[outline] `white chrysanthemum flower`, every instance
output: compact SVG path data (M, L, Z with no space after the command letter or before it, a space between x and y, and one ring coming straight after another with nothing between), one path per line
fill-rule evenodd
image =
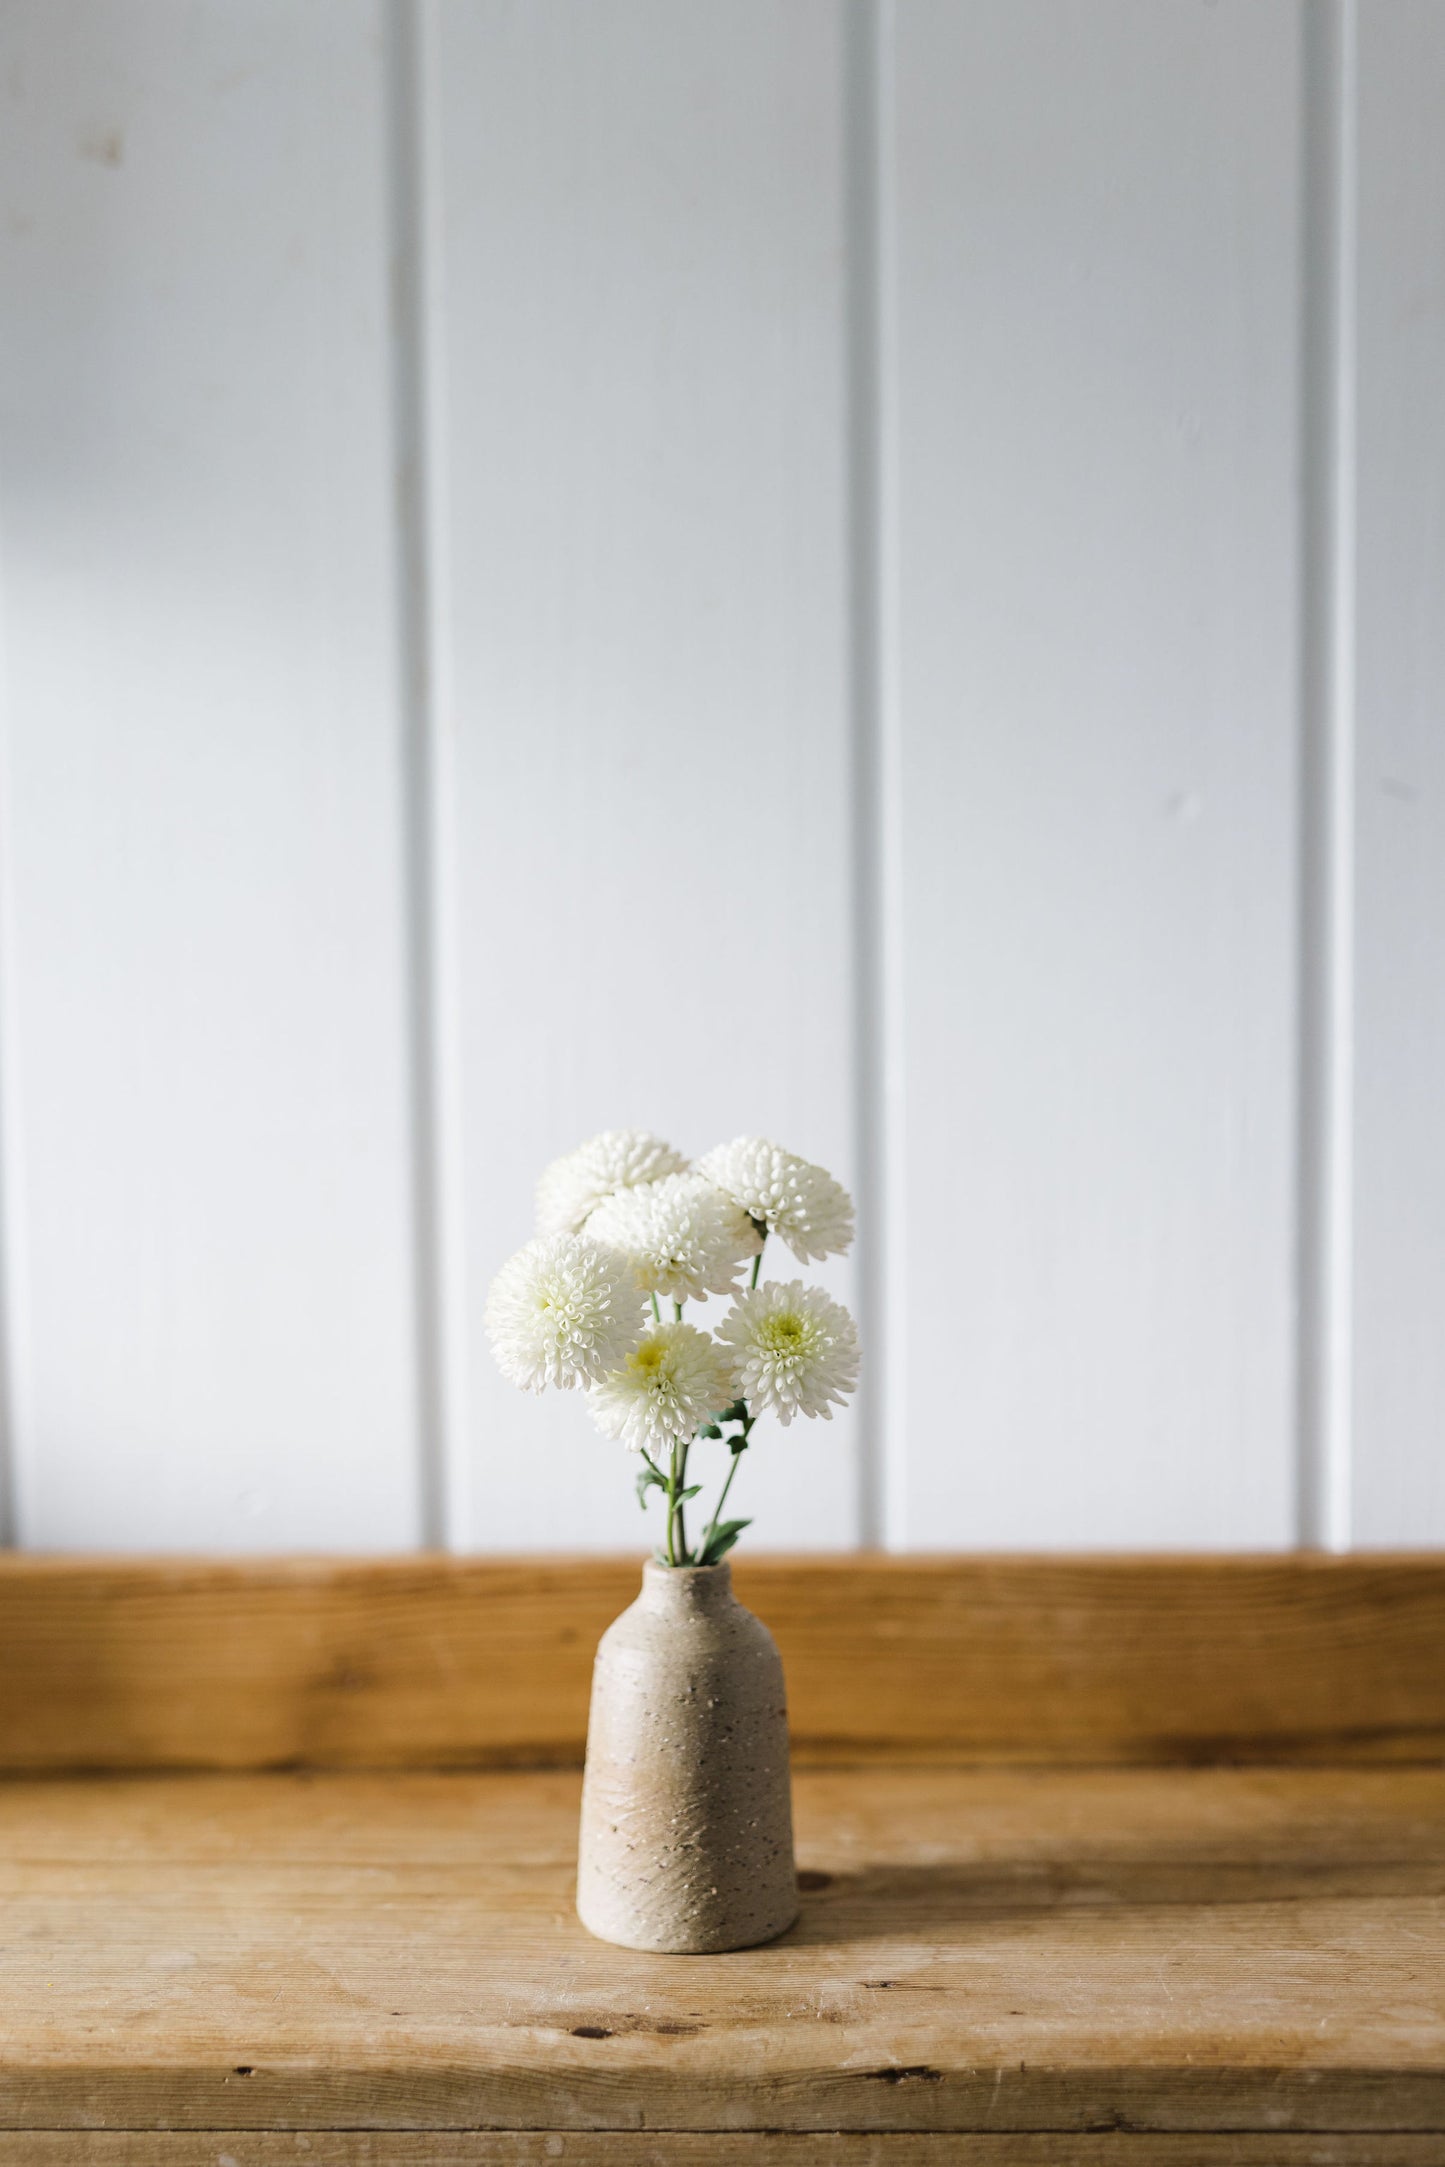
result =
M687 1438L732 1402L736 1395L731 1360L710 1335L686 1323L668 1322L649 1330L619 1369L588 1390L588 1403L601 1430L632 1449L667 1454L675 1441Z
M483 1320L500 1370L509 1381L526 1390L539 1391L548 1385L569 1388L594 1382L618 1368L637 1341L643 1328L643 1300L630 1260L585 1236L556 1232L532 1240L501 1268L489 1291Z
M644 1130L608 1130L550 1164L543 1173L535 1190L538 1232L580 1231L593 1209L606 1198L622 1190L685 1170L690 1162L665 1141Z
M717 1335L735 1357L738 1392L754 1415L767 1409L786 1427L795 1414L831 1419L832 1404L841 1405L857 1384L860 1358L856 1327L849 1312L820 1289L795 1281L783 1284L770 1282L740 1295Z
M754 1219L779 1236L802 1263L845 1253L854 1238L854 1211L849 1193L823 1169L761 1138L739 1138L708 1153L696 1168Z
M678 1300L703 1299L708 1292L732 1293L742 1261L758 1253L762 1241L748 1215L712 1184L695 1173L676 1173L654 1183L626 1188L599 1204L588 1220L588 1234L633 1258L640 1285L646 1292Z

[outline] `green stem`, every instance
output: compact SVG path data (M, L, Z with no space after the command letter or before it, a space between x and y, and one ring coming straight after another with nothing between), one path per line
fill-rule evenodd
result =
M704 1534L699 1555L705 1556L710 1546L717 1527L742 1455L747 1448L751 1430L756 1419L749 1415L744 1418L740 1441L733 1447L730 1466L712 1515Z
M672 1448L667 1489L667 1562L671 1568L677 1565L675 1550L676 1493L678 1486L677 1449L675 1441Z
M679 1563L686 1565L692 1563L689 1552L685 1519L685 1502L679 1497L678 1512L678 1529ZM680 1441L679 1460L679 1492L686 1486L687 1464L690 1440L684 1439Z
M661 1313L656 1292L651 1293L651 1304L655 1322L660 1324L661 1320Z
M702 1553L705 1556L715 1533L745 1446L732 1453L731 1464L718 1498L717 1503L703 1538Z
M688 1551L685 1518L685 1506L679 1495L685 1485L688 1448L688 1440L678 1440L673 1443L670 1465L671 1479L668 1492L668 1561L670 1566L686 1566L691 1562Z
M758 1282L763 1250L761 1246L753 1260L749 1285L751 1289L756 1289ZM763 1247L767 1242L765 1235Z
M683 1315L683 1305L681 1301L674 1299L674 1308L675 1320L681 1322Z

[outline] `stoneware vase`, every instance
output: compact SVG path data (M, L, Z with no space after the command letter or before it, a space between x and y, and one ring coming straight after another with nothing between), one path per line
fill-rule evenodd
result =
M581 1823L577 1909L583 1924L602 1940L639 1950L685 1953L721 1952L768 1941L793 1923L799 1910L793 1848L786 1701L781 1659L770 1632L733 1597L730 1564L676 1569L648 1561L637 1601L612 1624L599 1644L594 1670Z

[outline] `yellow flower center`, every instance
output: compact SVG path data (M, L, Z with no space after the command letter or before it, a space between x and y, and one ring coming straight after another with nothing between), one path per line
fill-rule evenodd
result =
M760 1335L772 1351L780 1355L795 1355L803 1349L807 1335L804 1320L795 1313L782 1311L768 1318Z
M663 1368L666 1357L666 1347L656 1340L643 1342L628 1358L629 1367L646 1377L653 1377Z

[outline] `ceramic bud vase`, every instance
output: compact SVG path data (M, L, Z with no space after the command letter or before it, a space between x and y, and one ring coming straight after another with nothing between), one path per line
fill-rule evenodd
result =
M625 1947L656 1952L720 1952L768 1941L794 1922L799 1910L793 1849L786 1703L781 1660L770 1632L733 1597L730 1564L675 1569L648 1561L639 1598L603 1635L595 1661L582 1810L577 1907L582 1923L597 1937Z

